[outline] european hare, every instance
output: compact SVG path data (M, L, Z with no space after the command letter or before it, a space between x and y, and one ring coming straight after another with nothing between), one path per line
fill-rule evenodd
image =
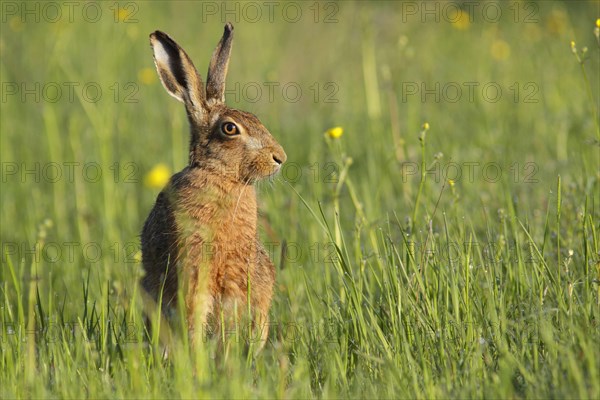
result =
M232 44L233 26L227 22L223 35L212 56L208 70L206 87L188 55L178 44L165 33L157 31L150 35L155 64L163 85L169 94L184 103L190 127L189 165L171 177L170 181L158 196L155 204L144 225L141 239L143 264L146 273L142 281L143 288L156 300L162 299L163 312L168 316L177 304L177 293L180 285L184 296L188 329L192 342L197 342L206 326L218 332L222 322L231 329L237 318L250 312L253 337L259 341L258 348L264 346L268 331L268 313L271 301L275 274L274 266L257 236L257 204L254 181L277 173L286 158L285 152L255 115L225 106L225 82Z

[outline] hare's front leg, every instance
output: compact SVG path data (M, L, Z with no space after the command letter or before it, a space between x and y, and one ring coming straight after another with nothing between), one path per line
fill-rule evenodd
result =
M269 328L269 321L268 310L253 309L249 316L247 302L243 299L229 297L220 302L216 300L214 309L209 318L212 323L210 324L211 330L217 340L219 352L223 349L228 347L228 342L244 343L246 351L252 350L256 356L264 346L267 340Z
M204 341L204 336L208 327L208 316L213 307L214 299L210 291L209 286L208 274L206 272L207 268L199 268L196 266L188 265L183 269L182 289L185 296L185 304L188 333L191 347L193 348Z
M257 261L254 279L254 291L252 294L252 300L254 311L253 327L255 331L253 337L258 339L258 343L254 343L256 352L259 352L264 346L267 340L269 331L269 311L271 304L273 291L273 287L275 280L275 268L267 252L260 242L257 245Z

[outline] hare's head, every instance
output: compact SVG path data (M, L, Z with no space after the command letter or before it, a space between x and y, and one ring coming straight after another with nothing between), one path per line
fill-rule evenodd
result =
M227 179L247 183L269 176L277 172L286 158L285 152L255 115L250 113L230 108L225 105L225 82L232 44L233 28L231 24L226 23L223 35L212 56L209 67L205 88L201 78L188 55L176 42L163 32L157 31L149 35L157 70L163 85L170 95L184 103L191 129L190 152L189 167L199 167L213 171Z

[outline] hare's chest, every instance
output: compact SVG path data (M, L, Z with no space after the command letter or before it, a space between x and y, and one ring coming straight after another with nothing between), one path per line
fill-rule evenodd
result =
M207 284L208 292L218 303L227 299L237 299L241 301L245 301L248 285L248 277L254 275L257 267L258 259L258 253L256 235L256 217L255 211L252 216L248 213L227 214L223 217L200 220L195 219L193 229L187 230L180 246L180 260L184 270L190 271L191 280L195 282L198 288ZM216 215L217 211L205 215Z
M255 198L241 195L234 192L224 197L219 196L218 201L206 201L198 202L192 207L180 207L177 216L177 226L179 241L179 260L198 267L203 265L212 270L224 271L231 269L245 270L255 262L257 250L256 245L256 234L257 212ZM206 196L203 200L214 200Z

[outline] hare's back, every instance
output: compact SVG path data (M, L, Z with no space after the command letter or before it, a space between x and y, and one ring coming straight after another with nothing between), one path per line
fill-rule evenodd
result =
M157 298L161 288L164 284L163 301L168 303L175 298L177 291L177 275L176 271L177 249L177 231L171 193L172 187L170 183L158 196L150 213L144 224L141 237L142 262L145 273L142 283L147 292Z

